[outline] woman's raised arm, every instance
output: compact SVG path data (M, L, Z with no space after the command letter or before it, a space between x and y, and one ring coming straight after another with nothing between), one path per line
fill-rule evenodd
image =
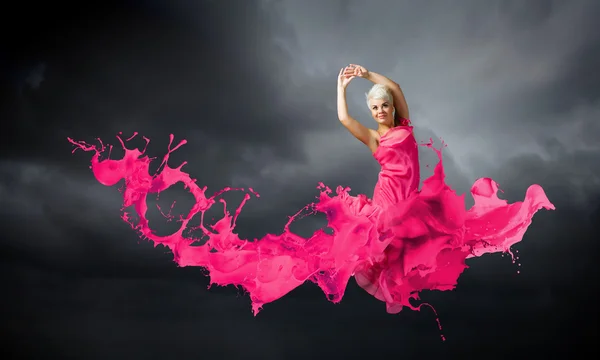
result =
M352 135L369 147L373 152L376 147L375 137L370 130L355 119L350 116L348 112L348 108L346 98L346 88L355 76L345 76L344 74L345 68L341 68L338 78L337 97L337 109L339 121L349 130Z

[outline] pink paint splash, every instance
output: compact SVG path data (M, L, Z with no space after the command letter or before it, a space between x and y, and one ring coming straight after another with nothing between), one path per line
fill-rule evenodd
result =
M350 189L338 186L335 195L322 183L317 187L320 191L318 201L305 207L326 214L333 235L320 229L307 239L291 232L289 226L300 213L290 217L281 234L250 241L241 238L234 232L237 218L252 194L259 197L253 190L226 188L211 196L181 169L186 163L174 168L168 165L169 155L187 142L183 140L172 148L174 136L170 135L169 147L156 174L149 175L150 158L144 155L149 139L144 150L127 148L121 136L117 136L125 152L124 158L99 160L106 148L102 142L97 146L68 139L78 149L94 152L91 168L96 179L103 185L112 186L124 179L122 218L145 238L170 248L178 266L199 266L208 270L211 284L241 286L249 293L254 314L258 313L263 305L278 299L308 280L317 284L333 303L341 301L350 277L354 276L358 284L377 299L385 302L389 313L399 313L404 306L417 311L426 304L413 305L422 290L451 290L455 288L458 278L467 266L464 260L488 253L510 253L510 247L521 240L535 213L541 208L554 209L540 185L529 186L524 201L511 204L497 197L498 185L492 179L483 178L476 181L471 190L475 203L471 209L465 210L464 195L459 196L446 184L441 151L433 147L432 143L422 144L435 151L440 160L431 176L417 189L420 181L418 147L410 126L398 126L381 137L380 146L373 156L382 166L372 200L364 195L350 196ZM187 216L180 218L180 229L167 237L154 234L146 217L148 194L160 192L181 181L197 201ZM244 199L233 215L225 210L223 217L211 226L204 226L204 215L222 193L233 190L246 191ZM198 245L200 240L183 234L186 229L201 230L207 240L203 245ZM201 215L200 224L189 224L196 213ZM139 220L133 222L129 208L135 211ZM226 207L225 200L218 199Z

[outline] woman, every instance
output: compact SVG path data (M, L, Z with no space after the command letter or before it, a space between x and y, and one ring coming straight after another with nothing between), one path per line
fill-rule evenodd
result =
M448 290L453 289L460 274L466 268L465 259L491 252L508 251L511 245L520 241L535 212L542 207L553 208L540 186L531 186L523 203L508 204L496 197L497 185L492 179L479 179L471 190L477 204L467 212L464 207L464 199L445 184L440 152L435 149L441 159L433 175L424 182L422 190L417 189L420 181L418 147L410 124L408 106L400 86L384 76L367 70L363 66L352 64L341 69L338 77L337 104L339 120L355 137L369 148L382 168L371 200L342 193L345 205L352 215L368 217L377 227L377 240L370 243L369 261L357 264L354 273L357 283L377 298L386 302L388 312L396 313L406 306L414 309L409 300L418 298L418 292L427 289ZM347 87L356 76L376 83L367 94L367 103L378 129L368 129L348 114L346 95Z
M395 203L405 198L412 192L417 190L420 180L417 144L410 125L408 107L403 93L399 85L382 75L372 72L359 65L352 64L341 69L338 78L338 117L340 121L354 136L368 147L382 167L377 185L374 191L373 200L374 204ZM346 99L346 88L355 77L361 77L376 83L367 94L367 104L375 121L378 125L377 130L369 129L348 114L348 109ZM380 150L381 141L388 144ZM391 164L400 162L401 168ZM402 149L397 148L402 144Z

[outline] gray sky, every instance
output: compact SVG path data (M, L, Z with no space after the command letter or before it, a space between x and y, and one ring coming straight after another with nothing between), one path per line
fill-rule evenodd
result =
M150 138L150 155L163 155L170 133L189 142L171 157L171 166L187 160L186 170L212 192L227 186L251 186L262 196L249 202L239 221L240 236L250 238L281 230L288 217L318 196L317 183L350 186L354 193L371 194L379 170L369 151L337 122L335 84L340 67L354 62L392 78L404 88L418 140L443 139L448 145L444 152L449 183L463 194L478 176L494 177L510 201L521 200L528 185L541 184L558 210L539 213L518 249L521 255L521 275L515 276L517 267L499 255L472 260L456 291L423 295L439 312L452 349L430 348L459 354L469 338L485 349L504 332L530 332L528 346L542 349L543 333L574 328L573 323L543 323L573 299L564 289L591 281L583 272L591 265L600 195L599 142L600 90L596 66L600 59L599 34L592 25L600 13L599 3L592 1L301 1L231 1L223 2L145 2L123 8L100 7L78 10L55 4L18 19L32 27L31 35L10 39L2 86L6 91L0 115L11 123L13 142L0 144L0 203L5 220L5 282L20 292L22 301L12 300L14 324L28 317L36 319L31 327L14 326L13 337L34 336L47 351L70 356L95 352L116 358L108 349L124 343L123 357L142 356L144 350L187 357L197 336L206 336L218 348L229 348L231 358L257 353L266 359L324 355L334 349L315 345L351 338L354 345L340 345L340 353L383 354L394 349L393 345L378 346L389 338L409 351L419 351L419 344L436 344L438 333L430 313L386 315L384 305L359 289L352 281L341 305L330 305L314 286L308 284L265 308L256 320L250 314L248 298L233 289L204 289L208 283L199 269L177 269L164 249L142 242L119 218L120 192L96 183L88 168L90 153L72 154L66 136L88 141L98 137L116 144L115 133L136 131ZM366 125L373 126L363 96L371 84L359 78L349 86L350 113ZM181 186L161 194L161 205L177 200L176 213L186 213L193 203ZM324 224L319 217L302 219L294 228L304 236ZM177 348L173 354L148 340L154 330ZM436 163L434 154L422 151L423 178L431 172L424 165ZM156 213L150 215L160 232L172 229ZM234 332L236 347L221 337L225 332ZM66 345L69 335L79 338L79 346ZM87 330L73 331L84 321L91 325ZM377 327L380 340L364 328ZM260 345L242 350L256 338ZM185 333L182 338L170 337L170 333ZM64 18L67 8L76 14ZM46 16L51 10L64 15Z

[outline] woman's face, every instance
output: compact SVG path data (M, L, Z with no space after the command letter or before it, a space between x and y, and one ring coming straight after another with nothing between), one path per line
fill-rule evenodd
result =
M369 99L369 106L373 117L378 124L386 125L391 127L394 123L393 114L394 109L390 102L386 100L382 99Z

